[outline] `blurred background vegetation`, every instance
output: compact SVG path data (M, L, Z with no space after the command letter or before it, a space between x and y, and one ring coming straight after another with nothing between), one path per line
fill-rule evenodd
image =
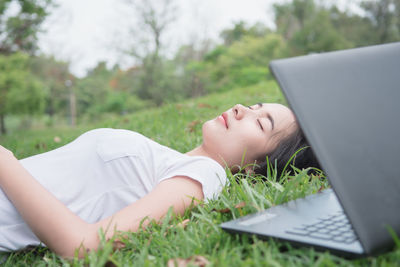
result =
M151 107L217 92L225 92L236 88L256 85L272 79L268 69L268 63L272 59L400 41L400 0L370 0L358 2L361 13L340 10L333 1L295 0L274 4L273 8L275 27L271 28L261 23L249 25L242 21L237 22L220 33L221 43L210 40L181 46L174 55L167 55L164 49L163 37L167 29L173 26L176 16L173 0L160 0L161 9L151 5L149 1L139 1L131 0L127 2L137 12L140 23L139 28L148 34L146 41L137 43L124 51L126 57L133 57L137 63L128 68L121 68L118 64L108 69L107 62L100 62L83 77L76 77L70 71L70 63L57 60L55 56L44 54L38 47L38 34L43 23L55 6L53 0L0 0L0 135L33 127L72 126L98 121L110 114L127 114ZM10 15L9 9L11 5L18 7L16 14Z

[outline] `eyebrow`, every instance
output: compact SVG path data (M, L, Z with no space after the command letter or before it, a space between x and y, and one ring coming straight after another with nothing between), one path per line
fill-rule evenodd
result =
M272 126L272 130L274 130L274 120L270 114L269 113L265 116L270 120ZM257 104L260 108L263 107L263 103L257 103Z

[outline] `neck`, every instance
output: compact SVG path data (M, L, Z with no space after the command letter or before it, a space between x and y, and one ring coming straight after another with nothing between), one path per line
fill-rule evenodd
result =
M209 153L203 144L186 153L186 155L193 156L203 156L208 157L216 161L217 162L224 168L226 167L226 163L220 156Z

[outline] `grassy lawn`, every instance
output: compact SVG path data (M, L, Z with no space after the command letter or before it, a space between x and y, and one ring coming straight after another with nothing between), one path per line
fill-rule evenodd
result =
M88 254L85 259L63 260L45 248L38 248L12 253L3 264L7 266L59 266L104 266L166 266L170 259L192 259L192 265L196 259L205 262L209 262L211 266L332 266L340 265L375 266L400 266L400 247L380 256L351 261L332 255L327 252L320 252L307 248L294 248L287 244L271 241L263 241L251 236L242 236L229 234L221 230L218 225L222 222L300 197L314 193L329 186L326 180L315 176L310 177L300 171L296 176L286 177L278 183L273 175L267 177L267 182L262 182L259 177L252 177L228 174L231 185L226 187L218 199L212 202L198 206L181 217L174 217L169 213L161 224L152 224L145 230L124 235L121 240L125 247L116 250L112 241L103 241L98 251ZM207 120L215 117L236 103L248 105L260 102L285 102L275 82L270 82L247 88L236 89L229 92L200 98L128 115L112 117L91 125L82 125L73 129L67 128L37 129L15 133L0 138L0 144L14 151L18 159L53 149L71 141L84 132L93 128L108 127L130 129L141 133L160 143L182 152L188 151L201 143L201 124ZM234 207L241 202L240 207Z

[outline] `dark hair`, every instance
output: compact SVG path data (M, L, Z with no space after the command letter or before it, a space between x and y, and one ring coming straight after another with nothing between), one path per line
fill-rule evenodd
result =
M290 161L286 170L284 171L292 171L292 167L290 165L294 166L300 170L306 168L310 167L314 167L320 169L318 161L306 139L303 132L299 126L296 126L296 130L281 141L279 143L275 149L263 158L257 165L258 165L254 170L255 173L267 176L268 162L272 165L272 169L274 169L276 165L277 179L279 179L283 171L288 162ZM311 174L315 172L314 170L310 170ZM291 159L291 158L295 153L296 155ZM268 161L266 160L268 157Z

